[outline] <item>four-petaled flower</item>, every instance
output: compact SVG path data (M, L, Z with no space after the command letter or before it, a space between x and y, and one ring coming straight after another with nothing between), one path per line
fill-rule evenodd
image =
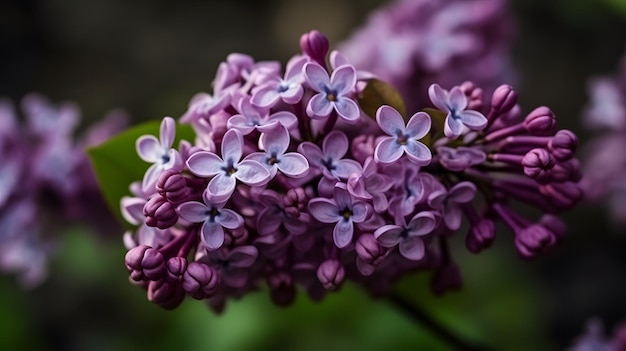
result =
M304 90L301 85L304 81L302 73L304 64L309 61L307 56L296 56L287 63L284 79L282 79L277 76L261 86L254 90L250 101L255 105L260 107L267 108L274 106L280 98L284 102L288 104L297 104L302 98Z
M297 117L292 113L288 111L279 111L269 115L268 109L253 106L249 98L242 98L238 105L238 110L239 114L231 116L228 120L227 127L238 129L244 136L250 133L255 129L263 133L272 130L277 124L281 124L288 129L297 124Z
M462 212L459 204L468 203L473 199L477 189L475 185L467 181L464 181L456 184L447 191L445 190L436 190L431 193L428 198L428 203L432 208L440 210L445 224L451 230L457 230L460 228L462 217Z
M323 223L336 223L333 232L333 237L335 245L339 248L343 248L349 245L352 240L354 229L354 223L361 223L368 219L372 212L370 205L362 201L358 200L354 201L346 189L340 186L336 186L334 190L334 199L320 198L311 199L308 205L310 214L319 221Z
M409 120L405 126L404 121L399 112L392 107L384 105L377 110L376 117L377 122L381 129L390 136L381 138L381 140L376 147L374 154L376 162L386 164L394 163L405 153L412 162L422 166L430 163L432 156L430 149L419 140L429 133L431 125L430 117L424 112L415 113Z
M306 157L313 166L321 170L325 177L335 179L346 179L352 174L360 174L362 171L362 167L357 161L350 159L341 159L348 151L349 144L347 136L342 131L333 131L324 138L321 151L318 146L310 142L304 142L299 145L298 151Z
M253 160L259 162L269 171L271 179L275 176L278 170L282 173L289 177L300 177L306 174L309 168L309 164L304 156L295 152L286 153L289 146L290 140L289 134L286 128L282 125L278 125L271 131L261 134L259 141L259 145L266 152L256 152L249 155L244 159L249 160Z
M203 194L204 203L193 201L185 202L178 206L177 211L180 217L192 223L203 223L201 229L201 238L209 250L215 250L221 247L224 242L224 228L232 230L239 228L243 225L243 218L239 214L232 210L223 207L225 203L212 201L206 190Z
M358 106L355 101L346 96L351 91L355 88L356 82L356 71L354 67L350 65L343 65L335 69L329 78L327 71L322 66L315 62L309 62L304 65L304 75L306 80L313 90L319 92L309 100L306 111L311 118L318 119L326 117L330 115L333 109L337 112L340 117L348 121L355 122L360 116L360 111Z
M382 246L390 248L394 247L398 244L400 254L407 259L416 261L422 259L425 254L425 244L421 237L430 233L435 229L437 222L436 218L433 212L429 211L425 211L415 214L407 225L403 215L398 215L396 221L399 224L389 225L385 225L381 227L374 232L374 236Z
M142 182L142 188L145 193L154 187L158 177L163 170L172 169L182 169L183 165L183 161L177 150L171 148L174 141L176 126L174 119L170 117L165 117L160 126L160 138L158 139L152 135L144 135L138 138L136 142L136 149L138 154L141 159L154 164L147 169Z
M250 186L260 186L266 184L270 179L270 174L268 170L257 161L249 160L244 160L240 161L243 151L243 138L240 132L235 129L230 129L224 135L221 146L222 157L211 152L203 151L196 152L189 157L187 161L187 166L192 173L200 177L213 177L209 182L206 190L212 201L217 202L225 201L233 194L236 184L236 179Z
M442 89L438 84L432 84L429 88L428 93L431 101L438 109L447 114L444 124L444 133L447 138L456 138L462 134L465 126L470 129L475 130L480 130L486 127L488 120L482 113L474 110L466 110L468 103L467 97L459 87L454 87L449 91Z

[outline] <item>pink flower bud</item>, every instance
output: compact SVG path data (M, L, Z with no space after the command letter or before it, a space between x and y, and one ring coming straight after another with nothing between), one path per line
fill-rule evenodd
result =
M523 123L525 128L530 134L537 135L549 135L553 132L556 125L556 118L553 112L547 107L542 106L535 109L528 114Z
M317 271L317 275L318 279L327 290L336 290L343 282L345 278L345 269L337 259L328 259L322 263L319 267Z

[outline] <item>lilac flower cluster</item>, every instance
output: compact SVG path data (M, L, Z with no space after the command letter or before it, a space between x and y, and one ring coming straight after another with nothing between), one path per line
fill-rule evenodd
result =
M363 285L376 295L385 295L396 279L415 270L433 271L432 287L437 293L460 286L460 273L448 247L466 217L470 224L465 238L468 249L476 253L489 246L495 238L495 220L501 220L511 229L519 256L529 259L552 248L565 233L565 226L554 214L573 206L580 198L578 163L573 156L578 140L572 132L555 129L555 116L547 107L536 108L523 119L513 88L501 85L488 100L479 88L468 82L447 90L432 84L428 94L435 109L417 112L408 118L390 105L381 105L374 116L367 116L360 108L359 72L337 50L331 53L327 65L328 40L316 30L301 36L302 53L288 61L284 74L278 62L256 62L247 55L231 54L218 68L212 94L196 94L180 121L192 124L198 136L194 142L183 141L174 149L175 121L170 116L163 119L159 138L147 134L136 140L139 157L151 164L143 179L131 185L133 195L122 199L123 216L137 228L123 236L128 250L125 262L133 282L147 289L148 299L165 308L176 308L186 295L205 300L218 312L229 298L238 298L266 283L276 304L289 305L300 287L316 300L350 280ZM516 212L510 200L519 200L546 213L534 222Z
M373 74L396 87L407 101L409 110L420 109L430 102L425 98L428 87L433 83L451 86L470 80L481 86L486 92L492 92L500 82L511 80L512 72L508 58L509 46L513 32L512 22L506 10L507 0L398 0L372 13L364 27L358 30L339 48L355 67L368 72L363 75Z
M83 219L96 220L93 227L98 229L111 228L111 217L102 198L84 148L101 142L126 126L126 117L120 112L112 113L102 122L91 127L81 139L75 141L73 133L79 122L80 116L78 107L71 103L64 103L54 106L42 96L31 94L23 98L21 107L27 123L21 126L12 104L6 100L0 101L0 153L3 161L0 165L0 271L19 274L20 283L28 287L36 285L45 278L47 258L54 245L58 231L70 221Z
M626 155L624 151L626 147L626 58L624 58L621 71L618 75L611 77L598 77L590 80L588 86L590 100L584 112L584 121L588 128L599 132L599 135L587 144L584 151L584 161L583 165L585 176L581 184L590 200L598 203L602 202L608 205L613 220L622 223L626 222Z

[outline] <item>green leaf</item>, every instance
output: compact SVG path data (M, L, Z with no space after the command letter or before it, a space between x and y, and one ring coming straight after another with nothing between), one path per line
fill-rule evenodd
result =
M130 194L129 187L132 182L141 180L150 164L140 159L137 154L135 145L138 138L144 134L159 136L160 121L151 121L136 126L118 134L98 146L87 148L87 153L89 157L102 193L112 211L125 225L129 225L122 218L120 207L121 198ZM190 125L177 125L175 145L181 140L194 141L195 133Z
M364 113L368 115L370 118L375 119L378 108L383 105L388 105L396 109L406 119L406 109L404 101L399 92L391 85L383 81L376 79L371 79L367 81L367 85L363 91L359 94L358 99L359 104Z

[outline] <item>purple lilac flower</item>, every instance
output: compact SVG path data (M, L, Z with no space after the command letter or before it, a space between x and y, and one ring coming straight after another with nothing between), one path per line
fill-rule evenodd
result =
M373 75L354 68L352 61L335 50L329 54L328 40L316 30L301 36L301 52L288 62L284 76L278 62L257 62L248 55L231 54L219 66L213 93L229 103L181 118L197 131L195 142L182 142L178 149L184 168L164 170L150 189L136 191L125 203L128 222L140 226L124 235L130 250L125 262L131 278L147 290L147 299L165 308L175 308L186 295L204 300L219 314L227 303L267 284L273 302L283 307L293 302L300 288L316 301L350 280L377 296L388 294L395 281L416 270L432 272L431 289L438 294L461 287L462 278L448 241L463 234L468 250L477 254L495 241L497 220L502 222L514 233L512 243L521 258L529 259L550 251L566 236L566 228L556 215L580 201L580 166L575 156L577 138L571 131L557 131L555 114L547 107L536 108L524 117L513 87L503 84L490 95L480 86L472 82L432 89L436 111L427 103L427 91L411 94L411 101L419 101L406 122L398 111L384 104L377 109L376 121L365 117L354 98ZM451 7L432 3L432 8L446 8L445 15L440 15L437 30L456 38L445 19L457 19L459 9L484 13L474 4L495 4L494 0L474 0ZM544 215L534 220L514 211L515 200L542 210ZM451 57L432 55L427 65L446 67ZM464 216L468 222L468 233L459 233ZM442 136L446 123L450 137Z
M136 146L139 157L143 160L152 164L145 173L142 184L144 191L154 186L159 175L164 170L175 168L176 169L182 168L182 160L177 150L172 149L175 133L175 123L174 119L170 117L165 117L162 122L160 129L160 138L158 139L151 135L144 135L137 139Z
M405 126L403 119L399 112L393 108L385 105L380 107L377 111L376 118L378 124L382 130L390 136L382 138L378 143L375 150L374 155L376 162L387 164L395 162L405 153L411 161L422 166L426 165L430 162L432 155L429 148L418 140L424 137L429 133L431 125L430 117L424 112L418 112L411 117Z

